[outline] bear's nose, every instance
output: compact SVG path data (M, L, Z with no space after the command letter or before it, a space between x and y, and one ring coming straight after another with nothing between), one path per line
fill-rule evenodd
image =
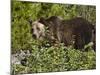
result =
M35 39L36 39L36 35L34 34L31 36Z

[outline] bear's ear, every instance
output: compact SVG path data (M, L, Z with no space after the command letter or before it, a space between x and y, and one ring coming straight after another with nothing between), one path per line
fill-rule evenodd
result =
M45 25L46 27L47 23L47 22L45 18L43 17L41 17L38 22L39 22Z

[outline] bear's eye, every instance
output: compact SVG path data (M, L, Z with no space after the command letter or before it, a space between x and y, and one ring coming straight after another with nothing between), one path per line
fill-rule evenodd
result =
M35 32L34 31L34 29L31 29L31 33Z
M40 31L40 29L41 28L37 27L37 30Z

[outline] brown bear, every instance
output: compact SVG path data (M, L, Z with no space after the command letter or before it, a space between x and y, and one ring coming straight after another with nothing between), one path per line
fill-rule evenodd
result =
M75 47L73 48L79 49L83 49L85 45L92 41L95 36L93 36L94 26L89 22L83 18L81 17L76 17L72 19L68 20L63 20L62 18L55 16L50 16L52 17L45 19L46 18L41 18L36 22L38 23L34 22L32 24L32 33L33 31L32 35L33 34L36 32L39 32L34 35L38 38L36 39L40 39L41 37L44 38L48 38L48 40L52 41L51 40L55 41L55 40L59 42L59 43L63 43L67 46L72 45ZM48 30L46 33L46 29ZM37 36L40 35L42 36Z

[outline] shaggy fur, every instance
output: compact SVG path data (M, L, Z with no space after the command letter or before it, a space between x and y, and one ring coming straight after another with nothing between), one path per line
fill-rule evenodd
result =
M55 16L51 16L51 17L46 19L42 17L43 18L40 18L37 22L33 22L32 25L32 29L33 29L35 30L31 33L34 34L35 31L37 31L39 30L35 28L35 26L39 26L38 27L41 33L36 33L35 35L37 38L38 39L42 37L49 38L48 40L50 41L53 40L53 41L55 40L59 42L59 43L63 43L67 46L72 45L75 47L73 48L80 49L84 48L85 45L91 42L93 42L94 43L94 47L95 49L95 32L94 32L95 30L94 25L93 25L89 22L83 18L82 17L78 17L68 20L63 20L62 18ZM36 36L38 35L43 35L40 37ZM47 27L48 32L44 31L46 30Z

